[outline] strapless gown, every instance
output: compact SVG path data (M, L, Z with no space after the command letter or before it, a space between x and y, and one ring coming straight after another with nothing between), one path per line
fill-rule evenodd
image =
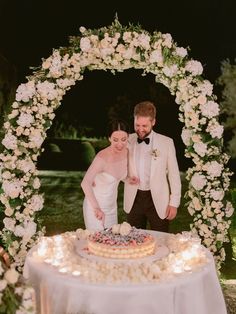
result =
M97 174L94 181L95 185L93 189L95 196L99 204L101 209L105 212L105 220L104 227L107 228L111 227L114 224L118 224L117 217L117 201L118 187L120 180L119 180L110 174L105 172ZM102 222L96 218L94 214L94 210L91 205L88 199L85 197L83 204L83 212L85 225L86 229L95 230L102 230L103 228Z

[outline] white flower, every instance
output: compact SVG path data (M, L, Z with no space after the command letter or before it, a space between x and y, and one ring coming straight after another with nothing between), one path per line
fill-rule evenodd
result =
M35 121L33 115L29 113L26 113L22 112L17 120L17 124L22 127L29 127L27 128L31 127L31 126L34 122Z
M206 95L211 96L213 91L213 86L209 81L205 80L203 82L199 83L197 87L197 91L198 91L204 95Z
M126 222L124 222L120 225L120 229L119 231L120 235L125 236L129 234L132 228L130 224Z
M17 138L13 135L9 133L6 133L2 141L2 144L8 149L15 150L17 147Z
M193 148L194 146L194 149L198 154L199 155L202 157L204 157L206 155L207 151L207 145L205 143L199 142L201 143L194 143Z
M4 280L0 280L0 292L1 292L5 289L7 285L7 281L3 279Z
M35 234L37 227L37 225L32 221L25 221L24 220L23 225L17 225L15 228L14 234L19 237L23 237L27 239L29 239Z
M12 216L14 212L14 210L10 207L6 207L5 211L4 211L6 216Z
M4 275L5 280L10 284L14 284L18 281L19 275L19 273L14 269L16 268L11 268L7 270Z
M166 76L171 77L175 76L177 73L178 69L177 65L173 65L169 66L164 66L163 71L163 72Z
M83 33L86 31L86 28L82 26L79 28L79 30L82 34Z
M191 137L192 133L191 130L183 128L182 130L181 137L185 145L188 146L191 144Z
M206 131L209 132L212 137L212 138L216 138L216 137L220 139L221 137L222 139L223 130L224 130L223 126L218 123L218 122L213 120L213 121L211 120L208 125Z
M26 173L30 172L34 172L36 168L34 163L31 159L27 158L27 159L18 160L17 164L17 168L22 171Z
M191 60L186 63L185 70L192 73L192 75L197 76L197 75L201 75L203 71L203 68L200 62L199 61Z
M216 161L211 161L213 162L208 162L204 165L203 170L207 171L208 175L210 175L212 177L217 177L221 176L222 171L223 169L223 165L219 163Z
M181 47L177 47L175 52L176 54L177 55L183 58L187 55L187 50L185 48Z
M158 149L152 149L151 152L151 156L153 156L156 161L156 158L160 156L160 153Z
M190 182L193 187L197 190L202 190L205 185L206 185L207 181L204 175L198 173L194 173L194 175L192 177Z
M212 101L208 101L208 102L202 105L201 106L200 108L203 115L209 118L215 117L215 116L219 115L219 106L216 102Z
M18 181L20 180L14 179L16 180L8 181L4 181L2 185L2 188L6 195L7 195L11 198L17 198L22 191L22 182Z
M225 192L224 194L224 190L216 190L212 189L211 191L210 189L210 197L217 201L217 200L221 200L223 199Z
M43 81L45 82L38 82L37 85L37 90L38 92L42 98L43 99L53 100L53 99L57 98L58 94L57 90L55 88L55 84L47 81Z
M30 81L24 84L19 85L19 86L16 91L16 100L19 101L28 102L34 95L36 91L35 90L35 86L34 81Z
M149 62L152 63L160 63L162 64L163 62L163 58L162 51L159 49L152 51L149 58Z
M89 38L85 37L86 38L81 38L80 43L80 47L83 52L88 52L91 48L91 44Z
M32 185L34 189L39 189L41 185L41 183L38 177L34 178Z
M226 217L231 217L232 216L234 212L234 208L232 204L233 203L227 202L225 210Z
M162 36L163 40L162 45L167 47L170 48L172 47L172 38L171 34L167 33L166 34L162 34Z
M40 130L34 129L30 132L29 139L29 140L31 144L32 149L33 147L40 148L44 140L43 136L42 135Z
M28 201L28 207L34 211L39 211L43 208L44 200L42 196L43 195L33 195Z

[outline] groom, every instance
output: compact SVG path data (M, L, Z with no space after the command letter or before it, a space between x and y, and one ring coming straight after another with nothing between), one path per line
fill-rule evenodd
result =
M157 133L153 131L153 127L156 121L156 108L152 102L144 101L135 105L134 112L134 125L135 133L131 134L129 138L129 174L130 180L125 181L124 194L124 209L127 214L127 219L130 224L138 228L146 229L148 221L152 230L168 232L169 220L174 219L177 213L177 209L180 203L181 193L181 182L174 144L172 139L166 136Z

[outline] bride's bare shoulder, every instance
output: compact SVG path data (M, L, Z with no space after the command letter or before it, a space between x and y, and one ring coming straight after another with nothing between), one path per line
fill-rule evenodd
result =
M104 160L108 160L110 154L109 153L109 147L107 147L103 149L97 153L97 156L102 159Z

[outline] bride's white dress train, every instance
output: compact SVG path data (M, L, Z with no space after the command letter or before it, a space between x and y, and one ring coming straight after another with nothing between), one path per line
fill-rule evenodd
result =
M96 198L100 206L105 214L105 222L103 228L102 222L95 217L94 210L86 196L83 203L83 212L85 224L86 229L95 230L101 230L105 227L106 228L110 227L114 224L118 224L117 217L117 201L118 187L120 180L119 180L110 174L105 172L97 174L94 181L93 191Z

